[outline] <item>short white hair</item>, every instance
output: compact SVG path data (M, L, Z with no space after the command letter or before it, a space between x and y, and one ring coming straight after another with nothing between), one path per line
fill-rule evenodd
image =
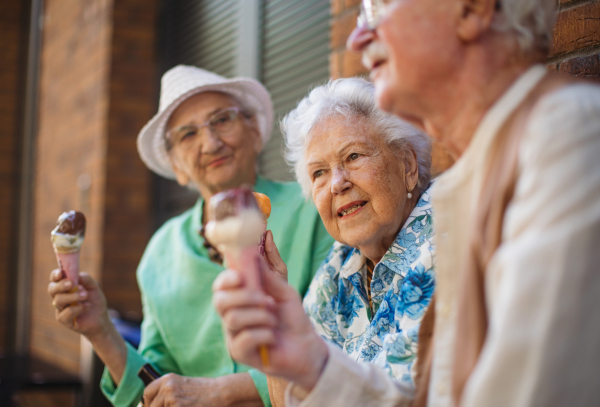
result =
M411 150L416 154L419 174L416 188L421 192L427 188L430 180L431 158L431 140L427 135L397 117L383 111L376 106L373 84L361 78L344 78L330 81L326 84L315 88L281 122L281 126L286 148L286 160L294 167L297 180L300 184L305 197L311 198L311 183L305 162L305 149L307 145L312 131L316 125L332 117L342 117L350 120L358 118L365 119L375 134L385 138L388 144L403 154Z
M558 0L498 0L498 5L499 9L494 20L493 25L494 30L498 32L509 33L515 37L521 50L524 51L536 50L548 51L552 43L552 32L556 17L557 6Z

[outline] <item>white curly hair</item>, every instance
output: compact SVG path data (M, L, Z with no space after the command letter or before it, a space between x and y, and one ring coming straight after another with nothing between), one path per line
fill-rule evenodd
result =
M375 101L373 84L361 78L345 78L330 81L326 84L315 88L281 122L281 127L285 142L287 162L295 169L296 177L301 186L305 197L311 198L311 183L305 162L305 149L311 136L311 132L318 123L333 117L344 117L349 119L364 118L373 129L374 133L384 137L390 146L397 148L399 153L404 153L408 150L414 151L417 158L419 176L418 177L417 189L421 192L426 189L430 181L431 155L431 141L429 137L406 122L379 109Z
M493 22L493 29L498 32L503 32L512 34L516 39L521 50L524 51L536 50L548 51L552 42L552 32L556 17L558 0L497 0L496 6L498 11Z

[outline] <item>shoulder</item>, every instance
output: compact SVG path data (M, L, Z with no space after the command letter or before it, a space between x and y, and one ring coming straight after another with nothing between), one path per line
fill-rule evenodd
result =
M539 151L560 151L564 146L571 145L579 140L591 137L597 138L600 127L600 86L594 84L582 82L574 82L540 98L530 116L527 127L527 135L523 142L524 148L535 148L544 147Z

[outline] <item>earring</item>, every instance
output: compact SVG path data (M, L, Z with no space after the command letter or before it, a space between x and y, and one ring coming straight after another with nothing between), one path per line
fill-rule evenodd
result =
M410 192L409 191L407 195L408 199L412 198L412 193Z

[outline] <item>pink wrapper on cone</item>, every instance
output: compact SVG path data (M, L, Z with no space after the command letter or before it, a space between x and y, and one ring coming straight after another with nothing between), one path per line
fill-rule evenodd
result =
M78 283L80 259L80 252L75 252L73 253L64 253L62 254L56 253L56 257L58 262L59 267L63 270L67 278L73 283L73 287L77 287Z

